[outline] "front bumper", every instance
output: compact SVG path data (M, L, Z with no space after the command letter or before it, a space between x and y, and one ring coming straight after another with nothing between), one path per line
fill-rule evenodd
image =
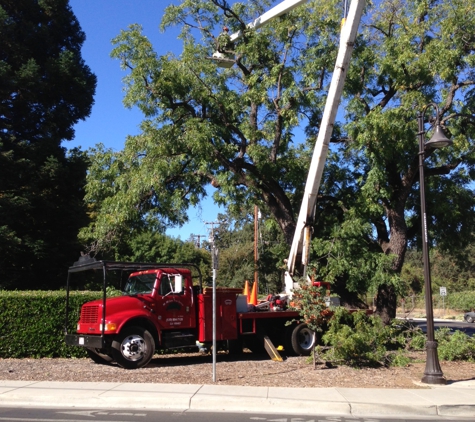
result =
M70 334L66 334L65 339L66 345L71 346L75 346L87 348L92 348L101 349L107 346L105 338L101 335L88 335Z

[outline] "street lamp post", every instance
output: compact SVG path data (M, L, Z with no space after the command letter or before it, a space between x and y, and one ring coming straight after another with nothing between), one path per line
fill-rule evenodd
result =
M422 245L424 276L425 299L427 326L426 355L426 365L423 377L421 381L428 384L445 384L445 379L438 360L437 343L434 337L434 324L431 285L431 279L428 246L428 239L427 222L425 206L425 190L424 169L425 149L430 148L434 149L444 147L451 144L453 142L445 136L439 122L439 107L434 103L429 103L418 116L419 162L420 190L422 227ZM435 132L429 141L425 142L424 118L426 109L431 106L436 110Z

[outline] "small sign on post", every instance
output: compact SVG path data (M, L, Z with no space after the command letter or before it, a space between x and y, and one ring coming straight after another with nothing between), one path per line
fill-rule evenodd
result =
M440 295L442 298L443 305L442 303L443 309L444 314L445 312L445 298L447 295L447 291L446 287L440 287Z

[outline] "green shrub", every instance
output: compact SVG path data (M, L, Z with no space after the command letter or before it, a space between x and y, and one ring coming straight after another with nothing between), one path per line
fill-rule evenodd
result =
M406 351L420 351L425 349L426 341L426 334L419 328L401 320L394 320L389 326L384 326L380 318L376 316L367 316L362 312L350 313L341 307L329 322L329 331L323 335L322 339L325 344L331 347L324 352L321 347L317 348L317 353L327 361L340 362L350 366L375 366L380 365L391 366L407 366L411 361ZM438 355L441 360L453 361L457 360L470 361L475 361L475 339L460 331L453 332L448 327L435 330L435 339L438 343Z
M424 350L425 348L426 338L426 334L421 330L419 330L418 334L413 336L408 342L408 349L418 351Z
M403 321L394 320L392 324L385 326L380 318L374 315L367 316L363 311L351 313L343 308L338 308L329 324L329 328L322 338L323 342L331 348L324 353L322 347L316 351L327 360L342 362L347 365L351 366L408 365L409 359L405 353L413 339L418 337L420 330Z
M64 340L66 291L0 291L0 358L78 357L86 356L83 349L66 346ZM68 332L75 332L81 305L86 302L102 297L102 292L71 292L69 300L69 321Z
M345 364L352 366L372 366L380 364L384 359L386 352L383 341L381 341L381 332L385 330L380 318L369 317L363 312L350 313L343 308L338 308L330 321L328 331L321 337L324 344L332 346L330 350L325 353L326 360L341 361Z
M442 328L435 330L434 336L438 344L438 356L440 360L455 361L475 361L475 339L460 331L453 332L448 328ZM425 350L426 338L426 334L421 331L411 339L408 344L411 350Z
M475 361L475 339L460 331L456 331L452 334L449 328L443 328L435 331L435 338L438 343L438 355L441 360L452 361L462 360L465 361Z
M403 367L407 366L411 363L411 359L404 350L399 350L395 353L389 354L387 357L387 362L388 366L398 366Z
M446 296L446 307L452 309L457 310L463 312L471 311L475 309L475 291L468 291L462 292L452 293Z

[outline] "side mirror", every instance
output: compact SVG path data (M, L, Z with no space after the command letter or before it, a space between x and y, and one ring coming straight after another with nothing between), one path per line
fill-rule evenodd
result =
M183 276L180 274L178 274L174 276L174 293L181 293L183 289Z

